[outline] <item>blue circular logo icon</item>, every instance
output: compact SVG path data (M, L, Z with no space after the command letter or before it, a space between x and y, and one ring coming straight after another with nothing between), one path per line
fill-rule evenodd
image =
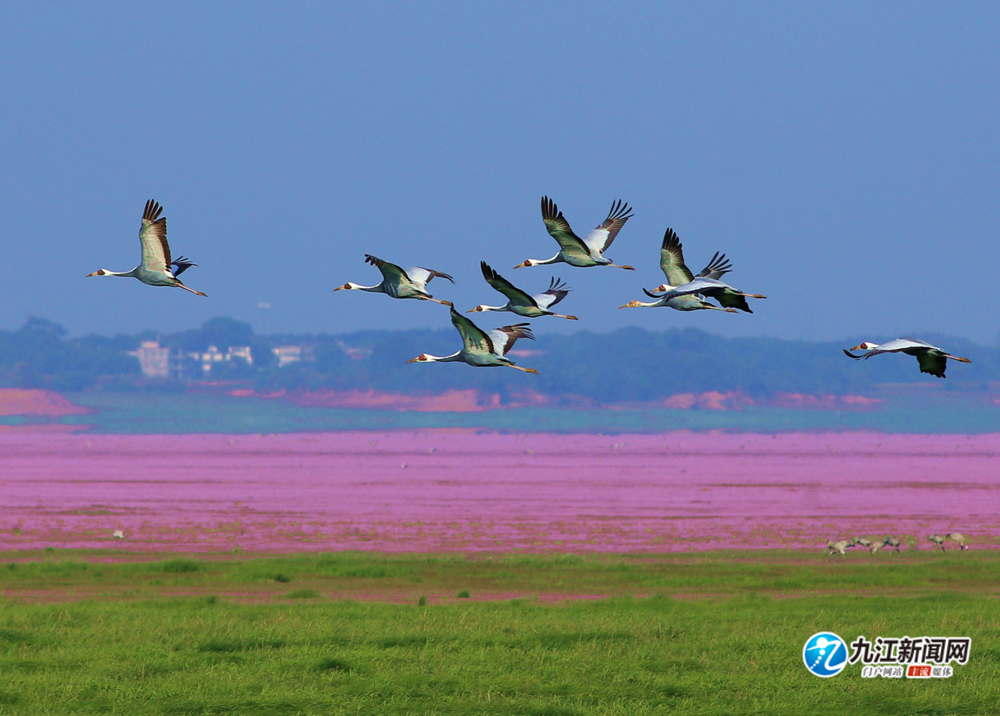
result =
M845 642L837 635L831 632L819 632L808 639L803 649L803 660L808 670L817 677L827 678L834 676L841 672L847 664L847 648Z

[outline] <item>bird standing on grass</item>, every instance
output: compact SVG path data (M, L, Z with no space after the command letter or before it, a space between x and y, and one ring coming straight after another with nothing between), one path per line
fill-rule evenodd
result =
M451 320L463 339L463 348L455 353L444 357L422 354L406 362L463 362L476 367L508 367L529 373L537 374L538 370L520 367L505 357L518 338L535 339L527 323L504 326L496 330L485 332L468 319L460 314L451 306Z
M843 540L836 542L828 541L827 545L828 555L832 555L838 553L846 558L846 549L852 547L854 544L853 540Z
M128 272L113 272L103 268L86 276L100 276L133 277L148 285L157 286L177 287L201 296L206 296L204 292L197 291L184 285L177 277L188 268L196 265L184 257L179 257L176 261L172 260L167 238L166 217L158 218L162 208L153 200L148 200L145 206L139 235L142 252L142 261L140 265ZM177 270L173 271L171 266L176 266Z
M933 534L927 537L931 542L942 549L942 551L946 551L944 544L944 538L936 534Z
M435 299L426 290L426 286L434 277L440 277L448 280L454 284L452 276L444 273L424 268L414 267L404 270L397 265L382 260L371 255L365 255L365 262L378 268L383 276L383 281L379 284L372 286L364 286L350 282L333 290L358 290L370 292L381 292L393 298L402 299L417 299L433 301L444 305L451 306L451 302Z
M574 316L555 313L548 309L560 302L569 293L570 289L558 279L552 277L548 290L543 293L532 296L517 288L501 276L484 261L481 261L481 268L484 278L493 288L507 297L508 301L506 305L499 307L480 305L468 312L503 311L508 311L527 318L536 318L549 315L574 320L579 320Z
M944 536L945 539L949 539L957 544L959 551L969 549L969 545L965 544L965 535L958 532L950 532Z
M866 352L861 355L855 355L845 349L843 353L856 360L867 359L873 356L885 353L896 353L900 352L916 357L921 371L941 378L945 378L945 371L948 359L966 363L972 363L969 359L948 354L941 349L923 341L909 338L899 338L883 344L864 342L850 349L852 351L862 350Z
M547 260L529 259L513 268L519 268L563 262L576 267L610 266L634 271L632 266L615 264L603 254L612 244L617 234L631 216L629 206L620 200L614 203L605 221L589 233L582 239L573 232L568 223L553 201L547 197L543 197L541 203L543 220L549 233L559 244L560 250L555 256Z
M896 551L896 552L901 554L900 549L900 541L891 535L886 537L883 543L883 546L888 546Z

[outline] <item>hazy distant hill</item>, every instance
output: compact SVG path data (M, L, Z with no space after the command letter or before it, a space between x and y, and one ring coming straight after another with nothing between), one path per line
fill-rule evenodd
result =
M840 351L872 335L822 343L761 338L724 338L694 329L672 329L655 332L630 327L603 334L583 331L570 335L540 335L537 341L519 341L513 358L520 364L540 370L538 377L506 369L475 369L459 364L405 364L422 351L442 355L457 351L460 342L454 330L371 331L342 335L254 335L249 325L227 318L211 319L201 329L168 335L145 332L131 336L69 338L62 326L34 317L16 332L0 331L0 387L50 389L60 391L176 391L239 388L261 392L288 391L375 391L410 395L472 390L496 396L501 403L543 396L572 404L662 401L683 394L714 392L760 398L783 394L832 395L874 395L887 384L934 383L942 390L984 392L1000 388L1000 350L978 346L957 338L921 335L973 360L971 365L950 364L946 381L920 374L913 357L885 356L865 362L850 361ZM151 356L160 358L166 376L144 376L136 352L144 340Z

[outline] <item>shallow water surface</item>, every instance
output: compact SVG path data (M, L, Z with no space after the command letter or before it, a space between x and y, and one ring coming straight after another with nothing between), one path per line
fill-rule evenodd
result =
M0 549L119 546L125 549L211 551L236 549L269 552L307 550L452 551L660 552L732 547L820 547L828 539L855 536L913 535L925 550L927 533L963 532L979 547L995 545L1000 535L1000 435L891 435L872 433L713 434L676 432L653 435L504 434L430 430L413 432L356 432L268 435L132 435L0 434ZM115 529L123 530L126 540L113 540Z

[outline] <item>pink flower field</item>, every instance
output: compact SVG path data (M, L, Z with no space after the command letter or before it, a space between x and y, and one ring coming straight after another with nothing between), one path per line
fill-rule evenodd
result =
M49 433L0 433L0 549L117 547L128 551L219 551L272 552L352 550L431 552L669 552L724 548L821 548L830 538L914 536L919 549L930 549L929 533L963 532L974 548L993 547L1000 536L1000 435L893 435L870 433L711 434L678 432L652 435L500 434L453 431L255 435L122 436ZM125 540L113 539L113 531L122 530Z

